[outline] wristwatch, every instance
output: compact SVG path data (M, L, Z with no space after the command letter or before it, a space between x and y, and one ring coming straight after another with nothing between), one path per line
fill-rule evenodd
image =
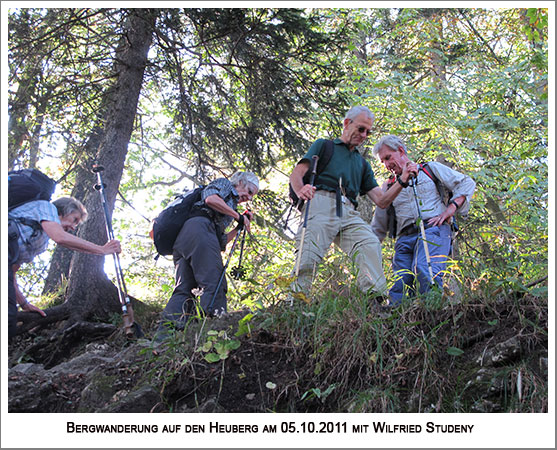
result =
M401 175L397 175L396 179L399 184L404 188L408 187L409 185L409 184L407 181L406 183L402 181L401 177L399 176Z

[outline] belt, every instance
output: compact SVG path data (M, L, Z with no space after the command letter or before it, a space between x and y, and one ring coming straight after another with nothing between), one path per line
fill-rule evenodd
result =
M333 192L321 189L316 190L316 194L327 196L336 199L336 192ZM348 197L343 196L343 203L346 204L350 205L354 207L353 201ZM346 202L346 200L350 200L350 202Z
M415 223L411 223L402 229L398 234L398 236L406 236L415 234L419 233L420 229L419 228ZM429 223L424 222L424 228L427 229L432 227L433 225L427 224Z

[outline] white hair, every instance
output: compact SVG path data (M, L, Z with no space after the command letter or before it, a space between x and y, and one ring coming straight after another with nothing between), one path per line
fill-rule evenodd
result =
M394 135L388 135L382 137L375 145L372 151L373 155L377 157L380 150L384 145L390 148L395 151L399 151L398 150L401 146L406 154L407 153L407 149L403 141L398 137Z
M354 106L348 110L345 116L345 119L348 119L353 120L358 116L363 113L365 114L367 115L365 116L374 121L375 117L373 113L372 113L370 109L364 106Z
M241 184L246 185L247 182L255 186L259 191L259 182L258 178L254 173L250 172L241 172L239 171L235 173L230 177L230 182L235 186Z
M80 222L83 222L87 219L88 213L86 209L82 203L78 200L72 197L61 197L52 202L57 209L58 216L62 218L77 211L80 217Z

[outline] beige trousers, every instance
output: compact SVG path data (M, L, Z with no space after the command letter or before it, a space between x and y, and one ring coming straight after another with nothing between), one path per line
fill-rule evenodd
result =
M336 201L334 193L319 190L311 201L301 257L298 277L292 286L293 291L308 293L311 287L313 275L315 271L333 242L352 258L358 270L357 275L358 287L364 292L371 290L380 294L387 294L387 285L382 265L380 241L372 230L370 225L365 222L349 200L343 203L343 214L341 218L336 216ZM299 227L296 237L296 259L300 250L300 245L306 204L302 212L302 222Z

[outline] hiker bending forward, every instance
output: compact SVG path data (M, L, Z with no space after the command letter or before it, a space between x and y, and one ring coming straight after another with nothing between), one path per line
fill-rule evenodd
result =
M324 168L316 175L314 185L304 184L303 177L310 168L310 162L314 155L323 155L327 140L319 139L312 144L308 151L295 167L290 177L291 186L298 197L306 201L302 211L303 216L310 200L308 219L303 246L300 250L301 233L304 226L300 225L296 238L297 252L301 252L299 258L298 276L291 286L294 291L307 293L311 286L313 272L324 256L333 241L355 261L358 269L357 280L359 288L368 295L377 296L386 295L386 281L382 267L381 244L368 223L363 220L357 210L357 196L367 194L376 205L387 208L402 189L401 185L387 192L382 191L375 178L369 162L365 160L358 150L369 134L374 120L374 115L367 107L355 106L348 111L343 121L343 130L341 136L333 141L332 155ZM416 164L410 163L400 172L405 182L417 168Z
M100 255L106 255L121 252L120 241L112 240L101 246L80 238L70 233L82 222L86 220L87 212L84 206L76 199L69 197L63 197L51 202L44 200L31 201L13 209L8 213L9 225L8 230L9 234L8 293L9 306L8 317L9 338L15 336L17 331L17 308L18 304L22 310L46 315L42 310L28 302L20 290L15 275L22 263L30 263L34 257L46 250L50 238L59 245L73 250Z
M373 153L394 176L381 187L388 192L395 187L399 189L402 185L402 191L392 203L391 214L386 209L376 208L372 222L373 230L382 242L388 232L397 238L392 266L397 279L389 293L389 304L396 306L406 297L413 297L417 290L421 293L427 292L435 282L441 288L443 285L443 274L446 268L448 256L451 252L452 238L451 224L455 213L465 215L469 209L469 203L475 189L475 182L468 176L462 174L438 162L431 162L421 165L417 178L410 180L415 186L426 236L426 244L430 259L428 263L418 219L419 213L413 188L402 176L404 166L410 162L405 144L396 136L391 135L383 137L374 147ZM443 192L453 192L446 205L442 197ZM433 273L433 281L430 277L429 262ZM396 225L392 221L396 216Z
M226 289L227 290L225 277L217 293L216 290L224 269L221 253L240 230L242 225L250 232L250 221L253 215L248 211L242 215L235 210L239 203L250 201L259 189L259 180L252 172L237 172L229 179L219 178L207 185L201 192L201 200L195 203L189 216L179 233L173 247L173 259L175 267L175 287L172 295L162 314L162 321L160 331L170 322L182 325L189 315L195 314L192 289L201 289L200 305L204 313L210 316L219 316L227 311ZM235 220L239 225L226 234L226 228ZM163 338L165 333L159 333Z

